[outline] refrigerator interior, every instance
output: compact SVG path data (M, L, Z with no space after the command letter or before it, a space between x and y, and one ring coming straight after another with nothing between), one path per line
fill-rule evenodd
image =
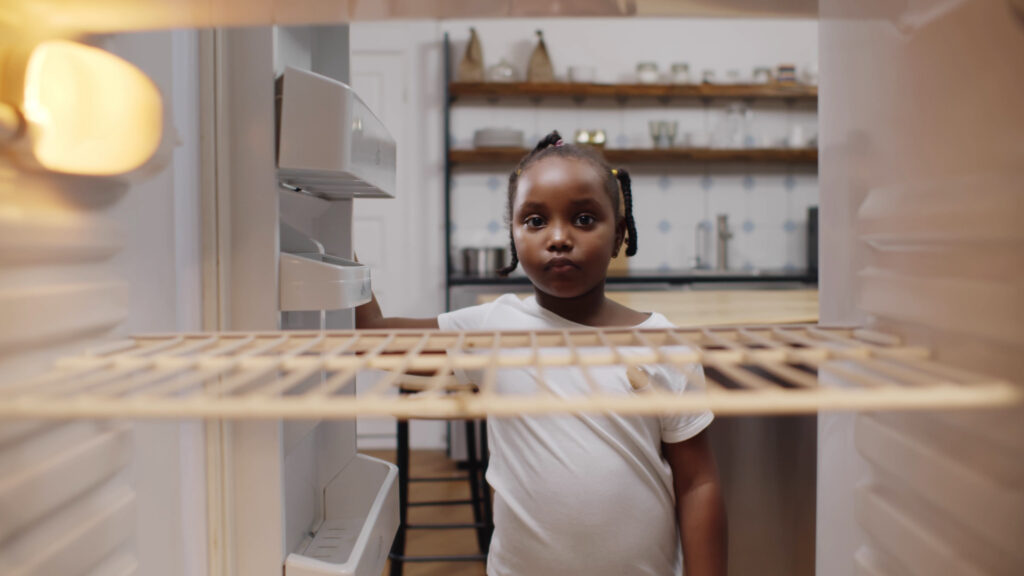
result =
M315 239L332 255L350 255L350 237L351 201L296 196L277 187L273 80L288 64L344 80L337 58L319 60L314 46L340 51L343 26L332 33L305 28L162 33L109 37L98 41L138 64L162 89L168 119L182 141L203 143L157 155L150 178L128 182L53 175L5 161L0 171L0 317L0 384L17 383L101 340L141 332L264 331L351 327L351 311L279 313L278 270L281 221ZM1019 389L1024 315L1020 186L1024 109L1017 104L1024 89L1024 20L1014 2L934 0L906 3L820 1L821 24L821 283L823 324L857 324L898 336L908 345L925 347L946 367L989 374ZM335 492L367 501L370 495L331 482L356 463L354 420L278 420L140 423L128 427L102 420L4 422L0 432L0 572L26 574L276 574L326 516L324 505ZM1018 542L1024 537L1023 419L1019 403L999 410L819 414L816 558L818 575L1018 574L1024 562ZM292 572L317 568L295 559ZM387 476L369 473L382 486Z

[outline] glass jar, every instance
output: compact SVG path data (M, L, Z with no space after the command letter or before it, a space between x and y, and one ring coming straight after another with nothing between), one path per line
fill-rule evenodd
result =
M636 67L637 81L644 84L652 84L658 82L658 73L657 64L654 62L639 62Z
M753 70L753 79L755 84L768 84L773 81L772 70L767 67L758 67Z
M688 63L682 62L672 63L671 70L671 76L673 84L687 84L691 83L690 70Z
M487 69L486 78L488 82L496 82L511 83L517 80L518 75L514 67L503 58L499 63Z

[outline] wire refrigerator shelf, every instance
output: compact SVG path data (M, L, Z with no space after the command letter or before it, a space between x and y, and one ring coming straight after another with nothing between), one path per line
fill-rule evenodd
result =
M942 365L930 359L926 348L905 345L895 336L860 329L786 325L742 328L660 329L599 329L525 332L351 331L144 335L59 361L54 370L37 378L0 387L0 418L40 419L93 418L347 419L362 415L444 418L594 412L657 414L711 410L720 415L789 414L831 410L921 410L996 407L1021 401L1020 390L1013 384ZM704 383L679 394L646 375L653 364L691 372L698 362L705 370ZM536 383L535 390L506 395L496 387L497 375L504 370L528 370ZM623 368L633 389L611 390L598 385L592 373L611 366ZM546 373L575 369L590 389L566 395ZM353 394L356 373L370 369L384 372L368 390ZM475 375L473 385L461 383L452 375L460 370Z

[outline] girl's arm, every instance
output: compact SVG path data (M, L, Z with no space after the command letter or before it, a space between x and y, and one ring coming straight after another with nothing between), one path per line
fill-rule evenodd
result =
M437 317L420 319L412 318L385 318L374 295L369 303L359 306L355 310L356 329L439 329Z
M684 571L687 576L726 576L727 558L727 521L716 466L705 431L686 441L670 444L662 443L663 453L672 470L677 512L684 558Z

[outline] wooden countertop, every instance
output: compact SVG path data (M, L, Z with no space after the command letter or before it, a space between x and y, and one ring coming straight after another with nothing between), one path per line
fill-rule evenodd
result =
M816 323L818 319L818 291L814 289L801 290L729 290L689 291L668 290L662 291L616 291L606 293L613 300L640 311L654 311L662 313L674 324L681 327L725 325L805 323ZM478 303L492 301L501 294L483 294L478 297ZM517 294L524 298L528 294Z

